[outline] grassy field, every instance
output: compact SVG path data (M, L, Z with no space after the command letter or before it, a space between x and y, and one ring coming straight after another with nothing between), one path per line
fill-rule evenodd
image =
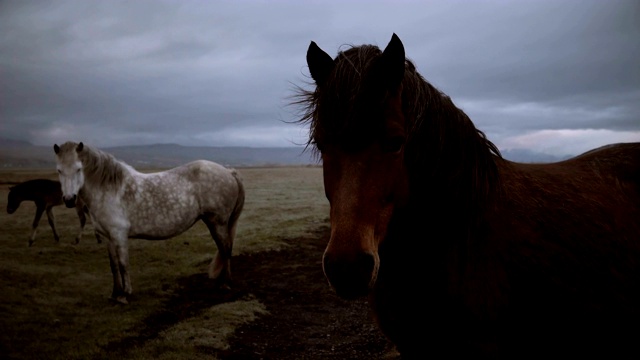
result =
M131 240L130 245L130 269L135 299L127 306L111 304L107 299L113 289L106 244L97 244L91 223L87 224L80 244L72 245L79 223L75 211L61 206L53 208L61 241L56 244L45 216L41 219L35 244L28 248L28 239L36 206L31 202L24 202L15 214L9 215L3 210L0 216L0 338L0 358L21 359L107 359L113 357L103 351L108 344L138 336L144 327L142 323L152 314L158 313L177 290L176 280L196 274L205 274L209 263L217 250L205 226L200 223L178 237L165 241ZM328 203L324 196L321 167L275 167L271 168L240 168L246 188L246 203L239 222L233 255L279 249L287 245L281 239L306 235L328 221ZM157 338L127 352L123 359L183 359L202 358L193 351L193 344L222 349L227 346L226 340L240 324L253 320L256 315L265 312L265 307L253 298L211 306L201 314L162 331ZM33 178L57 178L53 170L3 169L0 173L1 205L6 209L9 186Z

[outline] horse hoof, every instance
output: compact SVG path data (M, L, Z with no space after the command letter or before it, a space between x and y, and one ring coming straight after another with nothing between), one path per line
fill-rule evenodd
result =
M124 296L119 296L115 297L111 297L108 299L112 302L119 304L127 305L128 303L128 301L126 297Z
M223 291L230 291L232 289L230 285L228 284L222 284L217 287L218 290Z
M230 280L226 280L226 281L222 279L214 279L213 288L219 290L224 291L228 291L232 289L231 282Z

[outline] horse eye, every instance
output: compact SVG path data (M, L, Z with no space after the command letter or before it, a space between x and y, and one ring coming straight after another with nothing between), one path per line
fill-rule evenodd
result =
M81 170L82 169L77 169L76 173L79 173Z
M381 145L381 150L386 153L395 153L399 152L402 148L404 144L404 137L400 136L392 136L394 137L387 138L382 140Z

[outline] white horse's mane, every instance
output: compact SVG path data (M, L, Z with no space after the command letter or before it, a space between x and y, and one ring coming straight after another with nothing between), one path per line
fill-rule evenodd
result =
M77 153L79 159L82 163L85 180L94 183L98 184L109 189L116 189L120 188L128 172L136 171L129 165L124 162L117 159L112 155L101 150L83 144L82 150ZM60 146L60 152L63 153L66 151L76 151L78 143L72 142L68 142Z
M85 181L95 182L103 186L115 189L120 188L124 180L126 175L133 168L127 164L117 159L112 155L97 149L84 145L83 150L78 153L80 159L83 165L85 177Z

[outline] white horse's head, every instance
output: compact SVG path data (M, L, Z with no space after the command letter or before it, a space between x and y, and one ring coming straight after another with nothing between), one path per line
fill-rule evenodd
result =
M63 194L63 201L68 208L74 208L78 194L84 183L83 165L78 155L83 149L83 143L66 142L60 146L54 143L54 150L56 154L56 167Z

